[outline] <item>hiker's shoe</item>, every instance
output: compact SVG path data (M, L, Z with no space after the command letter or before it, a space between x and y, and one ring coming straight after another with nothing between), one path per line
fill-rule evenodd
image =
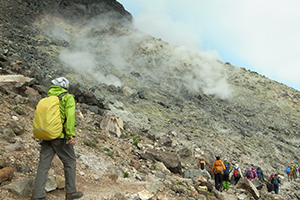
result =
M77 191L75 192L70 194L66 194L66 196L65 200L69 200L78 199L82 197L83 195L83 193L79 191Z

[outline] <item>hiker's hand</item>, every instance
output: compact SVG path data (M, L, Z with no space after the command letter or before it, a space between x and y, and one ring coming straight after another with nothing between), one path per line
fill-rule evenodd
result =
M74 145L76 141L76 139L77 138L73 137L69 139L68 144L70 145Z

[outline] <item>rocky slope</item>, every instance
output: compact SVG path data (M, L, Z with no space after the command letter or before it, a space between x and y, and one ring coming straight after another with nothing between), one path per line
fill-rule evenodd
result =
M119 191L128 193L126 198L154 182L162 191L155 196L166 195L171 199L192 197L190 192L199 185L182 178L185 171L196 168L199 158L204 158L210 167L216 154L233 163L239 163L243 171L250 166L261 167L267 176L271 173L280 173L285 183L285 165L299 164L299 146L300 92L251 71L214 59L206 52L193 52L170 44L139 32L131 24L132 17L117 1L46 0L42 2L35 0L8 0L0 4L1 31L0 36L0 71L2 75L11 75L20 74L33 79L12 81L1 85L1 135L3 139L1 147L2 161L15 170L20 164L31 168L27 173L17 172L13 179L2 183L7 186L23 177L33 178L38 158L38 143L32 138L31 123L35 106L39 99L45 96L51 79L60 76L66 76L71 81L71 91L77 102L77 125L76 130L80 138L77 150L79 184L88 195L85 199L96 199L109 198ZM216 198L239 199L255 198L249 190L241 191L234 187L221 195L215 192ZM281 198L297 199L296 182L283 185ZM15 122L22 122L23 132L16 136L12 132ZM56 159L52 172L55 176L62 175L60 163ZM110 124L110 116L117 116L112 121L121 119L124 124L122 128ZM18 195L11 194L1 186L1 193L14 200ZM4 148L10 144L21 145L20 151L10 150ZM56 190L50 194L53 199L63 196L62 190ZM265 199L273 197L271 193L259 191ZM183 181L185 190L177 189ZM92 183L93 187L86 187L86 183ZM97 184L104 189L99 191ZM129 178L123 178L128 172ZM119 177L116 181L113 175ZM245 197L238 196L245 193Z

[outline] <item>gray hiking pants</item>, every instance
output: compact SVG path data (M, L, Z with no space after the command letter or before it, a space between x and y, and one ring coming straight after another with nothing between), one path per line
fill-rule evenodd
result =
M49 170L51 166L51 163L55 154L57 154L64 166L65 184L65 189L66 193L71 193L76 192L75 178L76 170L76 161L74 149L74 146L66 144L67 139L56 139L49 141L43 141L41 145L40 155L40 159L35 180L35 183L33 195L34 198L42 198L46 196L46 192L45 187L47 179L47 175Z

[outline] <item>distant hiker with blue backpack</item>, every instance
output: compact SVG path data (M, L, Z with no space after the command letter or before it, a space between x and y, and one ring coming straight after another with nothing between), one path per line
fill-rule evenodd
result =
M252 181L250 180L254 179L258 177L256 171L253 169L255 168L249 167L247 171L245 172L244 177L245 177L249 180Z
M212 167L212 171L215 177L215 188L219 191L221 190L222 186L222 181L223 171L226 169L224 163L221 161L219 156L216 156L216 159Z
M274 174L276 175L272 178L271 183L273 184L274 188L275 195L276 194L278 194L280 181L277 174Z
M34 137L38 139L42 140L41 144L39 165L37 171L33 195L33 200L40 199L47 199L45 187L47 179L47 175L50 168L53 157L57 154L64 166L65 184L65 191L66 193L65 200L71 200L81 198L84 194L76 190L75 180L76 170L76 159L74 149L74 145L76 141L75 132L75 101L72 95L68 93L69 82L64 76L51 81L52 85L48 91L48 97L42 99L38 104L34 115L33 126Z
M263 180L264 182L264 176L263 172L259 166L256 170L257 175L259 179L259 180Z
M224 161L225 169L223 172L223 183L222 181L223 187L227 190L229 190L230 186L229 179L229 175L232 170L232 168L230 164L227 160Z
M293 174L291 169L290 166L287 166L286 168L286 172L288 177L288 181L292 181L293 177Z

